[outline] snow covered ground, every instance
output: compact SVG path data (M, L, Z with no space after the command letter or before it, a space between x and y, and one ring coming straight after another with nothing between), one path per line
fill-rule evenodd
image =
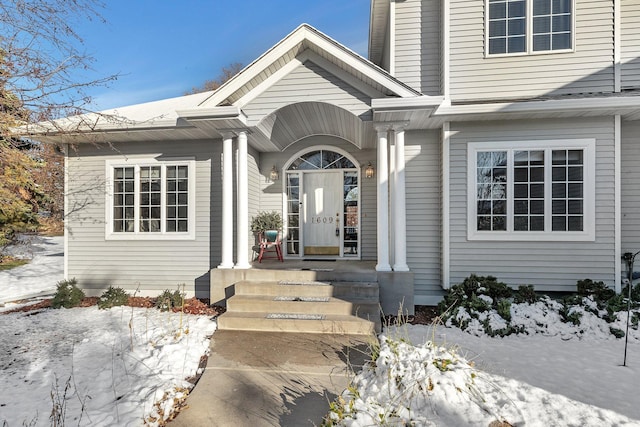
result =
M381 351L374 369L361 372L354 381L358 397L348 391L342 396L353 405L354 418L346 417L340 426L401 425L403 421L414 420L421 426L487 426L494 421L506 421L515 426L640 426L640 396L637 391L640 380L640 341L632 339L628 348L627 367L622 366L624 341L603 333L567 339L569 332L556 336L524 335L495 338L473 335L454 328L404 325L400 327L387 328L381 338Z
M151 426L158 425L157 421L168 416L176 398L181 398L192 385L185 379L196 375L201 355L208 353L209 339L217 324L206 316L183 315L144 308L117 307L107 310L91 307L54 310L45 310L39 313L16 313L0 315L0 335L2 342L0 350L0 426L49 426L52 409L56 403L60 405L59 414L65 418L65 423L56 425L93 426L142 426L145 421Z
M28 264L8 270L0 271L0 304L10 303L18 300L55 293L56 283L63 279L63 237L52 237L26 236L25 238L31 240L27 243L11 248L10 254L23 258L32 259ZM11 304L5 305L10 308L16 308Z
M347 426L381 425L386 421L413 418L419 425L456 426L487 426L493 421L503 419L516 426L640 426L640 338L637 331L631 331L626 367L622 366L625 339L616 339L608 332L609 326L584 313L581 331L552 317L545 317L548 327L534 335L514 335L503 338L491 338L476 330L467 333L455 328L406 325L385 330L375 370L363 371L354 381L359 393L358 399L351 396L358 417L342 421ZM185 379L196 374L200 357L208 351L209 337L216 328L215 322L206 317L164 313L155 310L124 307L102 310L92 307L0 315L0 423L10 427L25 425L47 426L54 403L63 403L67 425L139 425L168 416L168 409L190 384ZM14 301L34 294L53 292L58 281L62 279L62 238L46 238L34 242L34 249L23 248L34 256L30 264L0 274L0 299ZM530 311L522 320L513 320L519 324L532 320Z

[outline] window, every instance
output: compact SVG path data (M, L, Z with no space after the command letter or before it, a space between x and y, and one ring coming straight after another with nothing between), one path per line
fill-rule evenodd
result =
M488 55L559 51L572 49L573 5L573 0L488 0L487 34L488 50Z
M108 184L107 199L107 237L117 239L154 239L161 238L178 239L194 237L195 186L193 161L179 162L160 162L151 160L132 165L122 165L108 162L107 167Z
M567 140L562 141L524 142L508 146L504 143L470 143L468 151L469 161L468 190L468 239L511 240L592 240L594 236L594 202L595 140Z

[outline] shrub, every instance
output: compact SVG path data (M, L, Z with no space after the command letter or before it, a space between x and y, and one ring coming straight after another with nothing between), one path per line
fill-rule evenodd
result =
M97 304L100 309L105 309L117 306L127 305L129 296L124 289L117 287L110 286L100 297Z
M178 291L180 290L172 291L168 290L164 290L157 298L154 306L162 311L168 311L178 307L182 307L184 301L185 293Z
M511 320L511 302L507 299L502 299L498 301L496 310L499 315L505 320L508 322L512 321Z
M539 298L537 294L536 294L532 285L520 285L518 289L514 296L514 303L519 303L517 304L524 303L533 304L538 301Z
M578 311L573 309L575 307L567 304L563 304L559 311L560 316L562 321L566 323L571 323L574 325L579 326L581 322L582 313Z
M453 286L447 293L438 305L438 309L441 315L450 307L455 307L460 306L478 311L485 311L496 305L499 300L503 298L510 298L512 291L506 284L497 281L496 277L490 276L477 276L472 274L461 283ZM488 296L493 300L492 304L478 298L478 295L484 295Z
M604 302L615 296L615 291L607 286L602 281L594 282L590 279L585 279L577 282L577 292L579 296L584 297L588 296L592 296L596 302Z
M85 295L83 291L77 287L77 281L75 278L70 280L64 280L57 283L57 289L51 304L52 307L57 309L62 307L67 308L77 307L81 302Z

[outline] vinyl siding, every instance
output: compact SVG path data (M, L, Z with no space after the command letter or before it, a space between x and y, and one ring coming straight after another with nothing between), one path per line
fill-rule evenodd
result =
M622 122L621 161L621 184L622 240L621 246L622 252L637 252L640 248L640 168L637 166L640 165L640 122Z
M349 111L353 114L358 115L365 113L370 116L370 98L311 61L306 61L273 85L266 91L243 107L243 111L249 118L249 125L255 125L266 116L282 107L300 102L311 101L324 102L339 106Z
M410 269L414 274L414 292L415 304L419 304L444 294L440 285L441 239L440 158L440 131L413 131L405 134L406 190L407 250L407 261Z
M524 121L453 124L450 154L451 180L450 228L451 244L451 284L459 283L470 274L493 275L500 280L512 285L533 284L538 290L555 291L574 291L577 279L589 278L613 285L614 277L614 161L613 118L593 119L585 120ZM467 161L467 143L485 141L497 142L502 141L567 139L596 138L596 210L595 214L596 238L593 242L493 241L468 241L466 225L467 211L466 193Z
M395 57L395 76L413 88L427 95L440 95L440 33L441 29L440 20L440 1L434 0L408 0L403 2L396 2L391 5L396 8Z
M337 137L329 136L311 136L295 143L288 147L285 151L276 153L262 153L260 160L260 186L261 190L260 203L260 210L276 210L282 212L285 190L283 186L284 174L281 170L295 154L304 149L320 145L339 148L351 154L360 164L361 169L369 162L375 165L376 154L375 150L359 150L355 145ZM362 191L360 195L361 247L361 260L375 260L377 256L376 235L376 179L365 179L363 172L361 175L360 184ZM268 179L270 170L275 165L280 172L280 179L272 182Z
M633 0L621 0L622 11L621 24L621 52L622 70L621 77L622 89L640 88L640 2Z
M122 287L132 292L137 291L141 294L156 294L165 289L176 289L178 285L185 284L185 289L189 295L207 296L209 286L208 272L213 258L219 259L219 255L211 256L210 247L219 233L213 233L214 238L210 240L210 229L219 230L220 224L211 218L219 218L219 184L212 185L220 168L219 144L214 144L210 141L194 142L175 141L164 143L133 143L116 145L114 150L104 146L98 148L88 144L79 146L78 151L71 153L68 159L68 206L66 228L68 239L67 253L69 270L68 277L75 278L88 294L99 294L110 285ZM105 205L106 201L105 162L140 155L159 158L184 157L186 152L195 158L196 199L195 240L105 240Z
M450 62L451 96L453 101L488 99L516 99L525 97L554 96L587 93L607 93L613 91L613 2L601 0L576 0L575 23L575 51L567 53L516 55L485 57L484 32L484 0L451 0L451 25Z

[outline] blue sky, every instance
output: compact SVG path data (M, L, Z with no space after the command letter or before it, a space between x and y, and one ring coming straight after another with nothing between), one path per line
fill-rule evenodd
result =
M94 78L118 73L122 75L107 88L97 87L89 91L98 110L156 100L180 95L209 79L215 78L223 67L235 62L250 63L302 23L307 23L366 57L370 0L238 0L231 2L216 0L105 0L106 6L102 13L107 22L103 24L94 22L77 29L85 41L84 49L96 60Z

